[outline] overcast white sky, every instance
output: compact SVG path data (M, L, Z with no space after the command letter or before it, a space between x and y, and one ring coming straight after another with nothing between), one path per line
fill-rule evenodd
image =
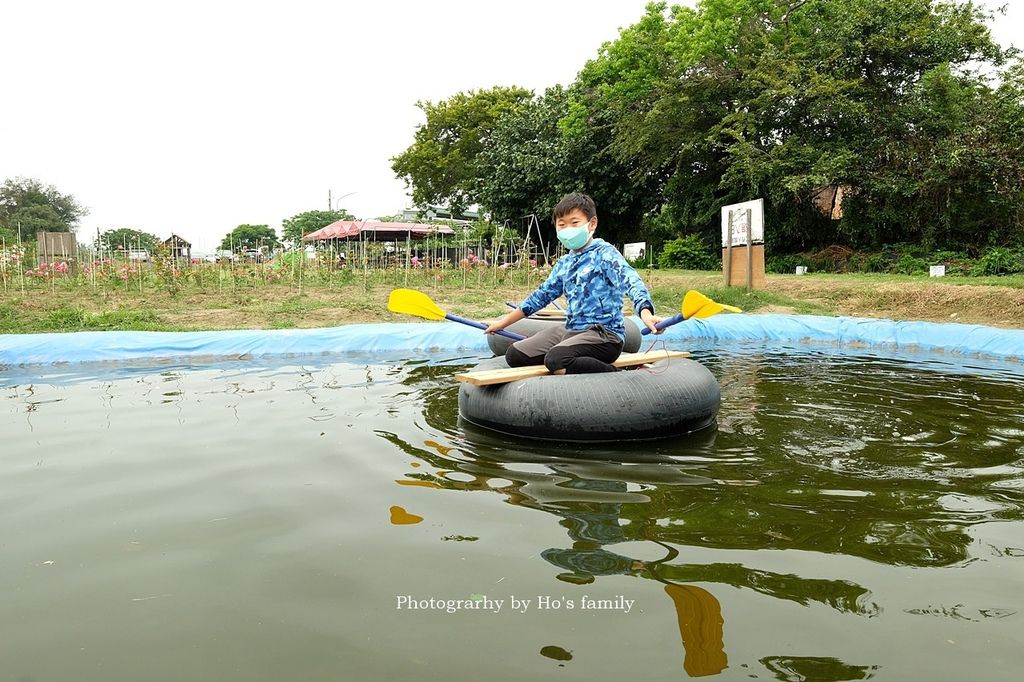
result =
M569 83L603 43L640 18L647 0L476 0L365 0L358 2L240 2L183 0L176 3L36 0L4 3L0 60L6 75L0 114L0 181L17 176L32 177L72 194L91 210L79 228L79 239L88 241L98 228L134 227L166 238L172 231L192 241L196 251L210 251L238 223L267 224L279 231L282 220L309 209L326 209L329 189L345 208L362 219L399 212L410 204L404 186L390 171L390 158L407 148L422 117L415 101L444 99L459 91L517 84L538 91L557 83ZM1001 43L1024 44L1024 0L1009 0L1009 14L992 28Z

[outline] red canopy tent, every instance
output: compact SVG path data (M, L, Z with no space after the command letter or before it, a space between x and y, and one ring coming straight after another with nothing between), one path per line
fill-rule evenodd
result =
M437 235L452 235L456 232L450 227L446 225L415 223L406 223L371 221L350 221L340 220L304 236L302 240L307 242L340 239L359 239L381 241L394 241L402 238L419 239Z

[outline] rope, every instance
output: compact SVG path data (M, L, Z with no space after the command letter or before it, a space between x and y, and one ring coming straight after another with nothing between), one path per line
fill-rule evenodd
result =
M655 376L660 375L668 371L668 367L672 360L671 356L668 355L668 349L664 340L655 338L652 341L650 345L645 352L651 352L657 346L660 344L660 349L666 352L666 365L656 371L653 367L647 365L643 365L637 368L636 371L644 371Z

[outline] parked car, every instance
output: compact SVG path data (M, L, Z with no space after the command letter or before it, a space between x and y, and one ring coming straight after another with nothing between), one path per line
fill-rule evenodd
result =
M229 250L219 250L206 256L205 260L212 263L223 262L231 263L237 261L237 255Z

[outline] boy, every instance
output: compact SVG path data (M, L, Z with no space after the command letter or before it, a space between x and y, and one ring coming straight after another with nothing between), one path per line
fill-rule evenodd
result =
M637 273L611 244L593 236L598 222L594 200L582 193L571 193L562 198L552 211L557 237L570 252L558 261L547 279L514 310L489 326L485 333L493 333L536 312L564 294L567 302L565 326L548 329L511 345L506 352L506 360L510 367L544 364L553 374L597 373L617 371L611 363L621 354L625 332L622 306L623 294L628 294L643 323L657 334L655 326L661 319L653 314L653 305L648 291Z

